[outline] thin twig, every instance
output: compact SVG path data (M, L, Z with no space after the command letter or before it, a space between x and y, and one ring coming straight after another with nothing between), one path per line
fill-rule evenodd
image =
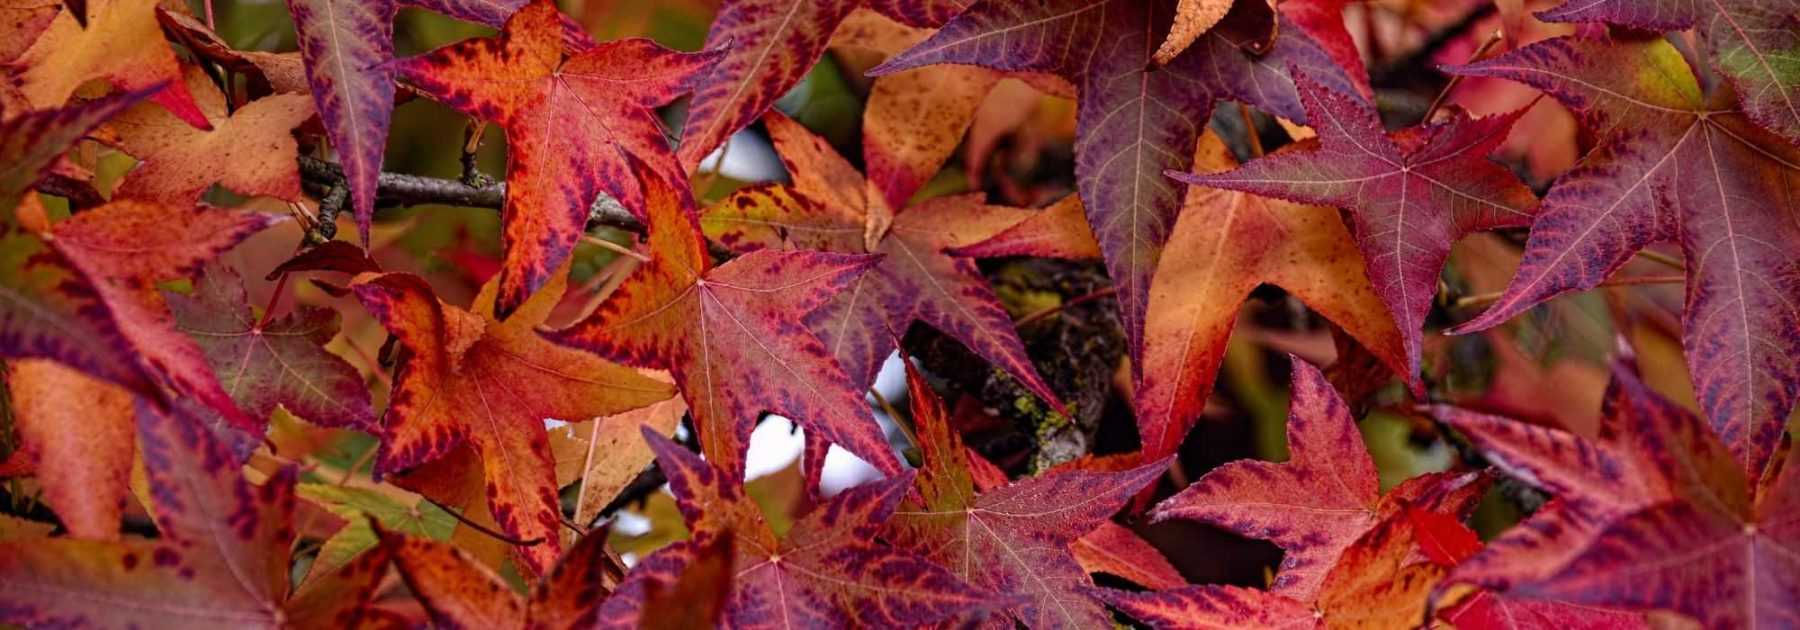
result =
M418 175L383 172L378 176L377 205L404 206L435 204L494 209L502 209L505 200L506 186L504 182L474 188L458 181ZM644 224L611 197L602 193L596 200L591 210L589 224L608 226L638 234L644 234ZM346 181L338 164L302 155L299 162L303 183L313 192L325 192L336 186L344 186Z
M487 536L508 544L521 547L529 547L541 544L546 540L542 537L528 540L521 540L493 530L469 519L455 510L427 496L420 495L428 502L448 513L461 523Z
M1445 102L1450 94L1460 83L1464 79L1464 75L1458 74L1453 76L1439 92L1425 112L1421 122L1429 124L1433 117ZM1478 61L1503 39L1503 32L1497 28L1468 58L1467 63Z
M1048 317L1067 309L1081 304L1110 297L1116 294L1116 288L1109 286L1071 299L1050 307L1028 314L1015 322L1015 327L1021 327Z
M642 263L649 263L652 259L648 256L632 249L592 235L584 234L584 240L589 243L623 256L627 256L637 260Z
M878 405L902 433L912 447L922 448L912 427L910 418L903 423L902 417L894 406L876 388L869 388L868 393L875 398Z
M1679 271L1686 271L1685 264L1682 260L1662 253L1647 249L1636 251L1636 256L1651 262L1657 263Z

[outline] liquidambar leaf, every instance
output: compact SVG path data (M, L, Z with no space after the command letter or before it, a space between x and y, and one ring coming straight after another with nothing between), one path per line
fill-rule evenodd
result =
M108 122L108 128L118 133L118 146L140 160L115 192L115 198L148 199L179 207L196 203L214 182L245 196L266 195L293 202L301 200L300 179L296 163L297 145L291 130L314 116L310 100L300 95L276 94L245 104L228 113L224 96L198 66L185 72L186 88L194 97L199 111L214 123L211 130L198 130L160 108L140 104Z
M1790 304L1800 292L1800 229L1792 219L1800 210L1800 148L1770 136L1735 109L1728 90L1705 96L1695 75L1673 46L1663 41L1622 42L1560 37L1455 70L1460 74L1513 79L1542 89L1585 117L1601 140L1573 172L1560 178L1544 200L1544 212L1534 225L1519 270L1493 307L1455 331L1485 330L1561 293L1596 287L1651 242L1676 241L1684 254L1687 286L1682 314L1682 345L1701 410L1751 478L1759 476L1779 441L1800 389L1800 314Z
M166 83L167 88L156 92L150 97L179 119L199 129L211 129L206 116L199 110L182 80L180 64L162 33L155 15L158 0L94 0L87 5L87 24L85 29L68 10L58 14L37 39L13 64L21 69L16 76L20 92L35 110L62 107L82 84L102 78L121 91L131 92Z
M12 456L30 459L46 501L73 538L117 541L135 449L133 396L129 391L47 359L28 359L9 362L5 378L20 449Z
M1024 3L988 0L974 4L927 40L870 71L875 76L936 64L966 64L1013 72L1041 72L1059 75L1075 85L1078 99L1078 126L1075 143L1077 187L1115 285L1134 371L1142 371L1145 320L1152 278L1182 202L1183 189L1159 174L1166 170L1188 170L1191 154L1217 99L1232 98L1298 121L1306 119L1286 69L1293 65L1349 94L1353 85L1325 52L1298 30L1280 26L1274 41L1260 57L1248 51L1269 35L1268 6L1239 1L1221 22L1168 65L1155 64L1152 55L1172 21L1175 0L1056 0Z
M734 627L911 627L928 625L993 604L993 595L974 588L956 575L910 551L875 542L875 536L912 484L911 472L846 490L800 517L779 540L734 476L705 462L696 455L647 427L642 434L655 452L693 537L691 544L707 544L730 531L736 552L734 584L725 608L725 619Z
M832 354L804 322L804 317L826 304L879 261L876 257L812 252L755 251L713 268L686 187L676 188L647 171L638 178L648 200L650 262L640 266L588 318L550 336L560 343L585 348L633 366L670 370L690 409L708 462L741 480L749 435L763 412L781 414L893 475L901 470L861 391L832 358Z
M979 195L940 197L903 210L873 234L875 247L867 247L868 208L883 202L865 196L864 178L825 141L779 113L771 112L763 120L795 183L751 187L740 190L703 214L701 223L708 236L739 252L764 248L881 254L879 261L808 320L856 387L872 386L883 362L895 349L896 336L918 320L951 336L1053 405L1061 403L1039 375L1013 327L1013 323L972 260L948 255L945 250L980 240L1028 215L1025 210L982 204Z
M395 10L394 0L287 0L312 97L346 178L357 224L366 245L374 209L375 196L394 106L393 25Z
M469 311L443 304L423 278L406 273L360 274L351 286L358 299L407 351L399 362L389 406L382 419L382 441L375 462L376 475L387 475L446 457L459 445L468 443L480 456L488 507L501 530L517 539L542 541L519 551L531 573L547 571L560 554L558 486L543 420L549 418L577 421L645 406L673 395L669 386L592 355L551 344L535 331L565 293L565 268L504 323L492 314L499 287L493 281L485 285Z
M1249 537L1269 540L1286 551L1270 591L1308 602L1318 597L1327 575L1347 548L1381 522L1411 503L1433 511L1461 514L1485 486L1478 474L1434 473L1409 479L1380 497L1375 467L1347 406L1317 368L1293 358L1292 394L1287 425L1289 461L1280 464L1249 460L1228 463L1206 474L1200 480L1155 507L1154 519L1183 518L1207 522Z
M303 584L289 597L289 554L294 535L293 523L295 468L284 468L259 488L242 477L237 460L212 436L192 407L180 402L170 414L140 405L139 433L160 538L102 542L58 538L14 540L0 546L0 620L28 626L184 628L222 626L350 627L385 573L388 560L385 550L373 550L335 573Z
M375 422L369 392L362 376L354 367L322 347L337 334L339 317L335 310L299 305L292 313L263 322L255 315L240 277L228 267L215 266L197 280L190 295L169 294L167 298L178 327L200 346L224 388L245 412L257 418L268 418L278 406L307 421L324 426L372 430Z
M584 231L594 200L603 190L639 216L644 215L644 195L630 166L632 159L647 164L654 175L670 182L686 182L685 173L676 163L654 109L687 92L692 81L714 62L714 53L686 54L668 50L646 39L619 40L580 52L566 51L555 2L540 0L517 11L498 37L465 41L398 63L397 75L430 97L471 116L498 123L508 133L509 161L502 231L504 251L496 314L505 320L563 264Z
M1375 111L1348 95L1302 77L1300 95L1319 134L1318 141L1259 159L1232 171L1205 175L1171 173L1172 177L1197 185L1240 191L1302 203L1342 208L1351 212L1356 240L1375 290L1395 318L1404 343L1408 379L1418 374L1424 321L1437 292L1438 278L1454 242L1471 232L1530 224L1538 199L1510 171L1486 158L1522 112L1480 119L1459 116L1448 122L1386 134Z
M388 533L383 537L394 550L395 564L407 585L430 612L435 622L445 627L496 630L523 630L527 628L577 628L593 626L607 583L605 533L597 531L584 537L555 563L554 569L533 585L528 597L520 597L505 580L458 548L440 542Z
M926 461L917 478L916 493L908 496L885 530L899 545L915 549L937 563L953 569L972 584L1018 601L1006 606L1006 614L1032 628L1106 628L1111 622L1099 602L1083 590L1093 583L1071 552L1070 545L1109 519L1131 497L1163 473L1167 459L1119 472L1064 471L1022 480L978 494L970 455L951 426L942 401L908 362L908 383L915 429Z

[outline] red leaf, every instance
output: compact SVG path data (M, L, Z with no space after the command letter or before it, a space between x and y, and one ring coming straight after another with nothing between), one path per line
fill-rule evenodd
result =
M386 533L382 538L394 551L395 564L408 587L430 611L433 620L444 627L510 630L587 627L596 621L596 613L607 590L605 534L598 532L584 537L557 560L554 569L532 586L528 598L515 593L509 583L460 549L444 543Z
M121 91L132 92L166 84L168 88L152 92L151 98L176 117L199 129L210 129L210 125L183 84L180 64L162 33L156 16L158 0L93 0L86 9L88 22L84 28L68 10L58 14L27 50L11 63L19 68L14 77L20 93L34 110L62 107L84 82L103 79Z
M673 188L654 174L645 173L638 179L648 198L651 262L641 265L589 317L550 338L635 366L671 370L692 412L704 454L714 466L741 480L748 436L763 411L786 416L889 473L901 471L861 392L832 359L832 354L802 322L808 313L816 311L879 261L876 257L808 252L755 251L713 268L686 190Z
M1437 291L1439 276L1453 243L1471 232L1529 224L1538 200L1512 173L1486 157L1505 136L1520 113L1479 119L1454 118L1450 122L1386 134L1375 112L1349 96L1302 77L1299 93L1319 134L1318 140L1251 162L1233 171L1208 175L1170 173L1175 178L1197 185L1241 191L1303 203L1337 207L1350 211L1357 243L1376 291L1395 318L1404 341L1408 376L1418 374L1423 325Z
M736 552L734 585L724 613L731 626L901 627L930 624L993 604L992 594L976 590L949 571L906 550L879 544L872 540L911 486L911 473L848 489L799 518L779 541L731 473L701 461L699 457L647 427L642 435L656 453L696 544L706 544L730 532Z
M1460 515L1471 508L1485 486L1472 474L1432 473L1406 481L1379 498L1377 473L1348 408L1315 367L1293 358L1293 381L1287 431L1290 460L1281 464L1258 461L1230 462L1208 473L1197 482L1155 507L1154 519L1183 518L1207 522L1250 537L1268 540L1283 548L1286 553L1270 590L1302 600L1313 600L1329 572L1347 547L1409 503L1430 510Z
M379 173L381 169L394 104L393 27L395 8L393 0L287 0L313 99L348 184L355 217L364 242L368 242Z
M898 544L918 550L943 566L951 567L975 585L1021 601L1006 607L1011 617L1031 627L1107 627L1109 617L1085 589L1093 584L1070 550L1071 544L1108 520L1133 495L1160 476L1167 466L1166 460L1115 473L1068 471L1026 479L978 494L969 454L948 422L943 403L908 362L909 387L915 429L926 461L917 479L916 496L910 496L886 529Z
M559 554L560 511L554 467L543 419L580 420L622 412L666 399L672 394L666 384L586 353L549 343L536 330L564 294L566 268L504 323L492 316L498 288L495 283L486 284L469 311L440 303L424 279L405 273L361 274L351 287L360 301L407 350L399 362L374 469L378 475L390 474L443 458L466 441L481 456L488 508L503 532L518 539L542 541L519 550L530 572L547 571Z
M1727 93L1706 97L1679 52L1665 41L1614 42L1559 37L1456 70L1461 74L1512 79L1542 89L1585 117L1601 136L1600 144L1552 189L1532 230L1519 271L1494 306L1457 331L1487 329L1561 293L1595 287L1652 241L1678 241L1686 261L1687 292L1682 315L1683 348L1703 413L1735 455L1746 475L1760 475L1776 446L1800 388L1800 337L1788 333L1800 327L1800 313L1789 307L1787 296L1800 293L1800 229L1792 220L1800 190L1800 150L1759 130L1745 115L1731 109Z
M1280 27L1268 53L1254 59L1241 45L1268 39L1267 5L1258 16L1257 2L1238 2L1221 23L1168 65L1154 64L1151 56L1172 18L1172 2L1133 0L1061 0L1027 3L990 0L975 3L925 41L870 71L875 76L936 64L967 64L1014 72L1045 72L1066 78L1077 87L1079 124L1075 142L1077 187L1116 286L1134 371L1142 371L1143 331L1151 280L1181 204L1183 189L1160 175L1164 170L1188 170L1191 152L1218 98L1232 98L1293 119L1304 119L1286 69L1297 66L1347 91L1351 85L1322 49L1295 29Z
M555 3L539 0L514 13L499 37L464 41L397 64L397 75L427 95L471 116L497 123L507 131L509 156L508 191L503 211L505 253L496 313L504 320L565 261L585 228L591 206L602 191L612 196L642 216L646 200L629 163L635 159L647 164L655 175L670 182L687 181L669 150L654 108L678 98L717 55L676 53L645 39L619 40L578 52L565 50Z
M1475 533L1454 516L1415 508L1407 508L1404 513L1410 521L1422 550L1431 561L1444 567L1453 567L1480 551L1482 545Z
M873 233L874 247L868 247L869 208L882 202L864 198L865 180L828 143L777 112L763 118L795 184L758 186L741 190L704 213L701 222L708 236L739 252L767 248L881 254L879 262L808 320L857 387L871 386L883 362L896 348L896 335L918 320L950 335L1056 407L1061 403L1038 374L1005 311L972 260L951 256L944 250L981 239L1029 215L1023 210L982 204L978 195L941 197L902 210Z

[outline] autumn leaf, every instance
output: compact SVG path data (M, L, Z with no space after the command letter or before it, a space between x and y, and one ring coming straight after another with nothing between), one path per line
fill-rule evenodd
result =
M1800 190L1800 149L1770 137L1732 107L1730 93L1706 95L1676 48L1661 41L1629 42L1558 38L1458 69L1462 74L1513 79L1541 89L1583 115L1602 142L1550 191L1533 229L1518 273L1492 308L1454 330L1464 332L1489 328L1559 294L1596 287L1651 242L1676 241L1684 254L1687 288L1682 313L1682 338L1689 372L1704 413L1749 476L1759 475L1776 446L1800 388L1800 341L1787 333L1800 325L1800 314L1789 307L1786 297L1800 290L1800 260L1793 245L1800 235L1791 218L1796 211L1795 192Z
M690 172L734 133L764 115L778 99L802 80L823 55L833 34L852 11L862 5L910 27L936 26L960 9L966 0L822 0L799 2L787 0L725 0L707 31L706 48L724 53L698 83L680 137L679 158L684 171Z
M1152 55L1158 64L1169 64L1206 32L1223 19L1234 4L1234 0L1179 0L1175 13L1174 22L1164 39ZM1244 0L1247 2L1260 0Z
M731 626L897 627L926 625L992 605L992 594L977 590L948 570L909 551L874 542L875 536L912 485L912 473L847 489L797 519L784 536L778 537L732 475L705 462L697 455L647 428L642 435L656 455L692 534L691 544L704 545L730 531L736 555L732 591L725 608L725 618Z
M972 260L950 256L943 250L980 240L1027 215L1026 211L982 204L979 194L937 198L896 213L891 224L876 234L877 247L865 248L866 206L880 201L864 201L864 179L828 143L781 114L772 112L763 119L795 182L791 185L752 186L733 194L703 214L700 222L709 237L737 252L768 248L880 254L882 258L811 317L808 322L858 388L873 384L881 365L896 347L896 337L914 321L924 322L957 340L1053 405L1061 404L1031 363L1008 315Z
M1268 37L1267 5L1259 13L1255 2L1236 2L1233 11L1186 52L1165 65L1153 64L1152 54L1172 17L1172 1L1110 0L1059 0L1025 5L989 0L975 3L925 41L870 71L875 76L936 64L968 64L1014 72L1046 72L1064 77L1077 87L1079 125L1075 142L1077 187L1116 288L1134 371L1142 369L1145 318L1152 277L1181 205L1182 189L1159 174L1165 170L1188 170L1191 153L1217 99L1232 98L1299 121L1307 118L1294 94L1287 67L1297 67L1347 92L1351 84L1318 46L1293 29L1279 27L1273 45L1259 58L1243 49Z
M62 107L83 83L102 78L120 91L133 92L166 83L167 88L153 93L151 98L177 118L198 129L210 129L209 123L182 81L182 68L160 30L155 14L158 0L92 0L87 7L88 23L85 28L67 11L58 14L27 50L11 63L21 69L15 76L21 94L34 109Z
M376 191L394 105L393 22L395 11L394 0L287 0L313 101L326 130L329 141L345 174L358 227L366 245L373 215Z
M672 584L666 587L654 583L646 588L643 610L659 612L643 619L643 630L682 630L701 627L715 627L720 624L731 592L735 573L734 566L736 555L732 536L720 536L705 548L697 552L697 558L689 562Z
M12 61L26 50L61 12L60 0L12 0L0 4L0 63ZM76 16L85 19L85 9Z
M507 131L510 163L503 219L503 260L496 314L505 320L564 263L586 226L592 204L603 191L642 216L645 197L630 166L632 159L646 163L654 174L671 182L687 181L669 149L654 109L685 93L694 79L715 61L716 53L677 53L644 39L619 40L574 54L565 54L556 7L550 0L540 0L517 11L498 37L463 41L398 63L396 74L428 96L478 119L496 122Z
M442 627L485 628L493 630L588 627L596 621L596 611L607 589L605 535L597 532L583 538L556 562L553 569L532 587L528 597L520 597L504 579L450 544L384 532L384 538L394 550L395 564L406 583Z
M136 361L166 386L209 407L240 428L255 431L265 426L267 419L244 413L225 390L198 344L179 331L156 282L193 277L207 263L250 236L287 218L281 215L226 210L204 206L182 210L150 202L123 200L82 212L54 226L46 240L63 258L95 281L93 289L108 308L120 332L137 354Z
M0 120L0 206L10 224L13 219L13 207L26 192L47 174L54 162L92 129L141 100L161 91L166 85L158 84L136 92L125 92L60 108L46 108L22 113Z
M130 391L46 359L26 359L9 362L5 375L19 448L12 457L28 459L44 491L44 498L72 537L79 539L117 541L135 449L133 428L136 416Z
M141 405L138 428L160 538L104 542L57 538L12 541L0 546L0 619L29 627L48 626L153 627L181 628L222 625L271 627L285 623L301 627L350 626L386 571L388 556L384 549L372 550L336 573L300 584L290 595L289 566L293 527L295 469L286 467L260 486L252 485L241 475L239 461L203 426L193 407L180 403L169 414Z
M1099 603L1081 589L1093 585L1069 546L1108 520L1130 497L1160 476L1169 462L1160 461L1119 472L1063 471L1025 479L978 494L970 455L949 423L943 403L909 362L908 381L915 430L926 462L917 476L915 488L889 522L886 531L899 546L915 549L977 586L1021 601L1005 607L1008 615L1030 627L1106 627L1111 623Z
M541 541L518 551L533 574L548 570L559 554L560 511L553 465L543 419L580 420L649 405L672 395L667 385L591 355L552 344L535 331L562 297L567 277L560 274L519 308L514 318L501 323L493 314L500 286L490 281L468 311L441 303L423 278L406 273L360 274L351 286L357 298L407 351L398 364L389 406L382 419L381 442L375 461L376 475L391 474L445 457L460 444L470 444L479 455L486 483L488 508L503 532L520 540Z
M1585 2L1567 2L1538 16L1549 22L1602 22L1635 28L1659 31L1695 29L1712 64L1734 88L1745 114L1759 125L1793 143L1800 143L1800 70L1794 63L1800 52L1800 2L1789 0L1601 0Z
M215 123L211 130L197 130L161 109L140 104L110 120L107 127L118 134L118 146L140 161L114 193L117 198L147 199L177 206L195 203L214 182L245 196L266 195L290 201L301 200L300 179L295 158L298 149L290 131L314 116L311 105L305 96L274 94L241 106L228 114L224 96L200 68L185 71L186 89L194 96L199 111Z
M741 480L748 437L763 412L781 414L893 475L901 469L860 391L833 359L831 351L802 323L806 315L821 308L879 261L876 257L812 252L755 251L713 267L687 190L674 188L655 174L643 172L638 181L647 195L650 261L638 267L592 314L569 328L549 335L556 342L587 349L632 366L670 370L690 409L705 454L713 465Z
M1174 453L1198 420L1211 391L1242 304L1257 286L1268 283L1282 288L1336 324L1379 357L1393 372L1408 374L1402 336L1365 273L1363 257L1335 208L1301 205L1239 192L1195 186L1189 192L1152 285L1146 325L1143 378L1134 392L1139 434L1148 458ZM1195 149L1195 166L1203 172L1223 171L1236 165L1220 137L1210 133L1203 136ZM1413 376L1408 376L1416 392L1420 386Z
M1552 457L1561 443L1550 430L1522 428L1479 419L1468 426L1487 428L1486 440L1514 462L1530 456L1538 465L1521 465L1521 471L1544 470L1546 477L1530 479L1573 504L1602 506L1587 537L1526 529L1520 543L1491 545L1485 555L1489 567L1511 568L1514 579L1504 590L1508 596L1642 610L1672 610L1692 618L1705 627L1779 627L1795 623L1800 599L1800 529L1792 515L1800 504L1800 457L1787 447L1758 483L1746 478L1736 457L1703 421L1644 387L1628 369L1614 369L1613 401L1615 430L1637 451L1635 466L1611 474L1635 477L1648 488L1647 501L1620 497L1615 484L1574 484L1562 480L1573 475L1545 464L1570 465ZM1573 445L1598 456L1605 453L1578 439ZM1567 528L1569 518L1552 522ZM1527 521L1542 529L1543 521Z
M1176 588L1186 584L1186 580L1161 552L1130 529L1111 521L1104 521L1096 529L1071 543L1071 551L1083 570L1089 573L1108 573L1152 589Z
M168 301L178 327L199 345L226 391L246 413L258 418L268 418L278 406L305 420L322 426L373 429L374 419L368 389L361 374L347 362L323 348L337 333L339 317L334 310L302 305L280 318L257 318L241 279L229 267L217 266L200 276L191 295L169 294Z
M1318 141L1256 160L1232 171L1203 175L1171 171L1170 176L1195 185L1239 191L1307 204L1337 207L1350 212L1356 242L1375 290L1394 317L1403 340L1408 379L1418 374L1425 318L1437 293L1438 279L1453 242L1471 232L1530 224L1538 199L1511 172L1486 157L1508 132L1519 113L1474 120L1461 115L1446 122L1386 134L1375 112L1348 95L1304 77L1299 80L1300 94L1319 135Z
M947 250L954 255L976 258L988 258L1014 256L1033 256L1077 260L1098 259L1103 255L1088 224L1079 195L1069 195L979 242Z
M1376 469L1347 406L1318 369L1296 358L1293 364L1292 390L1287 425L1289 461L1280 464L1249 460L1226 463L1155 507L1153 519L1182 518L1210 523L1245 536L1268 540L1286 551L1270 591L1306 602L1318 597L1329 573L1352 543L1408 505L1457 514L1470 507L1486 485L1479 473L1432 473L1409 479L1380 496Z

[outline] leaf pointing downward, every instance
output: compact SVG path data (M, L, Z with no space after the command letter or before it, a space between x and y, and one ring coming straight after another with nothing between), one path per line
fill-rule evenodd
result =
M538 0L515 13L499 37L464 41L399 63L397 74L429 96L471 116L496 122L507 131L509 155L508 192L503 210L503 257L496 314L504 320L565 261L585 228L592 204L602 190L639 215L644 212L644 196L629 165L632 159L648 164L652 172L670 182L686 182L685 173L677 166L653 109L676 99L716 56L710 53L686 54L668 50L646 39L619 40L580 52L566 51L554 2Z
M1376 291L1395 318L1404 341L1408 377L1418 373L1424 320L1436 293L1439 275L1454 240L1475 231L1529 224L1537 199L1509 170L1487 160L1487 155L1506 135L1519 113L1476 120L1459 117L1447 123L1385 134L1374 112L1347 95L1305 78L1300 78L1300 95L1319 134L1319 142L1250 162L1237 170L1209 175L1170 173L1176 179L1204 186L1241 191L1303 203L1339 207L1352 212L1356 240Z
M1800 291L1800 230L1792 220L1800 210L1800 149L1765 134L1735 109L1726 90L1707 99L1676 48L1663 41L1619 43L1561 37L1456 70L1462 74L1513 79L1540 88L1586 117L1602 139L1575 171L1560 179L1544 200L1544 212L1534 225L1518 272L1493 307L1457 331L1485 330L1559 294L1598 286L1648 243L1677 240L1686 261L1687 288L1682 316L1683 347L1701 409L1750 477L1761 473L1778 441L1800 389L1800 314L1790 302Z
M686 189L676 189L653 173L643 172L637 180L646 193L651 261L641 266L585 320L549 336L557 342L583 348L634 366L670 370L688 404L708 462L741 479L749 434L764 411L783 415L892 474L901 470L860 391L835 363L829 350L803 323L807 314L820 308L879 260L875 257L812 252L752 251L715 268L709 259Z
M346 176L358 228L367 243L377 184L387 140L394 96L393 39L394 0L287 0L312 96L334 150Z

